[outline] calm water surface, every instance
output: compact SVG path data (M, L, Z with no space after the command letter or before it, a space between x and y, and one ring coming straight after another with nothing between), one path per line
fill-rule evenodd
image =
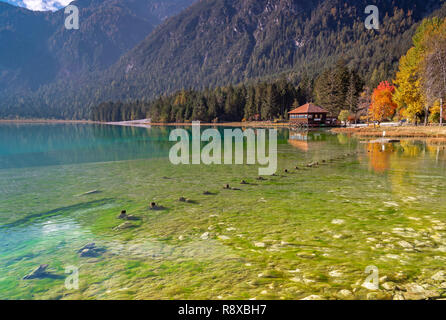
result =
M350 290L355 298L364 298L371 292L360 286L368 275L363 272L370 264L378 267L382 281L404 285L421 283L442 294L441 283L432 282L431 276L444 269L446 250L446 158L445 145L439 142L411 141L385 145L364 143L345 135L333 135L326 131L302 132L279 131L278 152L279 174L264 181L257 180L257 166L174 166L168 161L170 128L138 128L92 125L0 124L0 299L188 299L300 299L313 294L326 298L339 298L340 289ZM64 286L66 266L79 267L79 290L69 290ZM107 251L91 258L80 257L77 251L84 245L92 242ZM52 276L33 280L21 280L37 266L46 263ZM116 217L122 209L141 219L130 223L130 228L118 228L123 222ZM377 299L392 298L393 291L382 289L374 293ZM161 205L164 210L147 210L152 200ZM306 169L306 163L319 160L320 166ZM226 182L240 190L222 190ZM192 199L189 203L178 202L180 196ZM251 184L240 185L242 178Z

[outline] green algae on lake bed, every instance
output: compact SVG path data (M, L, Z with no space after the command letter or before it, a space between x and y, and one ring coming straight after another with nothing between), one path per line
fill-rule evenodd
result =
M258 167L251 165L174 166L168 162L169 128L134 128L88 125L0 125L3 138L0 142L0 299L300 299L313 295L328 299L344 299L439 298L445 295L444 267L446 258L446 169L446 154L443 146L431 146L421 141L405 141L393 144L361 144L345 135L333 135L324 131L303 133L279 130L277 175L258 181ZM365 270L368 265L379 269L380 291L361 287L368 275ZM21 280L40 264L49 264L48 271L64 277ZM65 288L66 266L79 267L79 290L69 290ZM80 257L77 250L92 242L107 250L97 257ZM141 220L128 221L132 228L115 228L126 222L117 218L122 209ZM148 210L151 201L163 206L165 210ZM223 190L225 183L240 190ZM315 167L305 167L309 162L320 162ZM179 202L180 196L193 201Z

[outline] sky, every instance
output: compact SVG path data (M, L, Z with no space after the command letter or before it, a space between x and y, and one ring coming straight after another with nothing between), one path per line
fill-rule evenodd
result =
M1 1L22 7L24 7L30 10L37 11L47 11L49 10L54 11L63 7L64 7L74 0L0 0Z

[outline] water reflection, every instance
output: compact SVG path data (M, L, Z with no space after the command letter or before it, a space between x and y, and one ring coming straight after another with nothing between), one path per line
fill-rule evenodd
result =
M169 141L170 132L178 127L173 126L149 127L145 128L137 127L102 125L80 124L0 124L0 169L21 168L40 166L45 166L130 160L168 157L170 149L173 143ZM282 129L278 131L278 143L285 143L289 135L288 130ZM234 128L224 127L217 127L223 137L223 130ZM191 127L182 127L188 131L191 135ZM207 127L201 127L202 132Z
M392 168L397 168L402 165L405 159L409 160L417 158L418 159L435 160L436 165L438 166L444 167L446 158L445 145L432 143L428 141L410 140L404 140L399 143L370 143L366 144L368 162L370 169L377 173L383 173ZM423 165L418 161L416 162L408 162L412 165Z
M168 140L169 128L157 128L156 130L144 128L98 125L60 124L49 125L37 124L1 124L0 129L0 169L15 168L96 162L118 161L134 159L163 157L168 155L170 144Z
M294 147L302 151L306 152L310 150L310 147L315 147L316 145L321 146L321 142L325 142L327 139L327 134L322 132L295 132L291 131L289 136L288 143Z

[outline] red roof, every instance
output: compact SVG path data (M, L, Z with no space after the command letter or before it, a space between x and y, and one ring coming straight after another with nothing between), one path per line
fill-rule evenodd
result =
M308 103L304 105L289 112L289 114L299 114L318 113L328 113L328 111L322 108L311 103Z

